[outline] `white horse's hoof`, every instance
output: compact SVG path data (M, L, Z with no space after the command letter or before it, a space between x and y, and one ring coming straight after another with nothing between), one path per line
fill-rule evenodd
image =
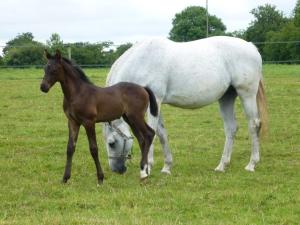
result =
M161 173L168 174L166 175L171 175L171 171L167 168L164 167L161 171Z
M219 164L215 169L216 172L225 172L225 166L223 164Z
M255 172L255 165L253 164L248 164L245 168L245 170L251 172Z

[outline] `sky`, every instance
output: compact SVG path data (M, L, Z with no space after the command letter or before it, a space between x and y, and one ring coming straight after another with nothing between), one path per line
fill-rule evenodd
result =
M58 33L64 42L93 42L112 41L116 44L122 44L128 42L133 43L140 40L151 37L168 37L168 34L172 27L172 20L176 14L189 6L200 6L205 7L206 0L53 0L49 1L41 0L0 0L0 47L17 35L24 32L32 32L36 40L46 43L52 33ZM246 29L253 18L250 13L251 9L255 8L259 5L263 5L267 3L274 5L287 16L290 16L297 0L208 0L208 7L209 13L221 18L228 31L233 31L242 29Z

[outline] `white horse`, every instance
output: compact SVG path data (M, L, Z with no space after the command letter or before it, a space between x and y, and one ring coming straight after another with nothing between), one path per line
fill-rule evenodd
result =
M266 124L265 96L262 81L262 58L253 44L237 38L218 36L185 43L178 43L165 39L157 39L147 40L136 44L124 53L113 65L107 79L106 85L110 86L122 81L132 82L140 85L149 87L155 94L159 108L159 114L157 118L148 113L148 123L156 132L163 147L164 155L164 165L162 172L169 173L172 165L172 156L168 146L167 136L160 109L161 104L167 104L188 109L199 108L217 101L219 102L220 110L223 119L226 139L222 156L219 164L214 170L219 171L224 171L231 158L233 142L237 129L237 124L234 111L234 102L238 95L240 99L249 123L249 132L252 139L252 150L250 161L245 169L253 172L259 159L259 129ZM113 171L122 172L125 165L126 158L132 145L132 139L128 127L124 121L120 120L105 125L104 129L110 166ZM153 145L148 154L148 165L150 169L153 164Z

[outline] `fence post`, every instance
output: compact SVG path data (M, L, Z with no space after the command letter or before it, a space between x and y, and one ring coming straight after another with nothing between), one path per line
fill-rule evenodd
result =
M67 52L68 50L68 59L71 60L71 47L68 47Z

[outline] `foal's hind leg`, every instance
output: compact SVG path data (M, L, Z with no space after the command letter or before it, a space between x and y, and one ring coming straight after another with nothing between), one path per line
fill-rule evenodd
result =
M138 128L140 129L143 136L145 145L142 153L141 166L140 178L143 179L149 176L150 174L151 167L149 166L148 159L149 151L154 139L155 133L155 132L144 120L144 124Z
M222 118L223 118L225 135L226 139L225 141L223 153L219 164L215 169L215 171L225 172L225 167L230 163L230 162L233 144L236 132L237 132L237 124L235 116L234 107L234 103L237 96L236 91L233 89L229 89L225 94L219 101L220 110Z
M245 168L247 171L254 172L255 169L255 165L258 163L260 158L259 153L259 137L260 125L261 125L260 121L259 116L256 99L256 93L255 95L249 96L241 97L242 104L246 114L248 121L249 132L252 139L252 152L251 154L250 161L248 164Z
M142 115L141 116L133 115L124 115L123 117L127 123L128 123L137 139L140 147L142 156L141 158L140 167L141 169L140 174L140 178L143 179L149 176L148 169L148 157L149 149L154 137L155 133L153 129L148 126L144 119Z
M150 111L149 106L147 112L147 117L148 125L155 131L157 131L158 128L159 118L157 115L156 117L151 114ZM149 149L148 158L148 166L149 164L148 172L150 176L151 167L152 169L154 162L154 141L153 141ZM160 114L160 101L157 100L158 110L158 114Z

